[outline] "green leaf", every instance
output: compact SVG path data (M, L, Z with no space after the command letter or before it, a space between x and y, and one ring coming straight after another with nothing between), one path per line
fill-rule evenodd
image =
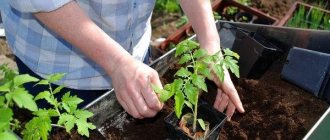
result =
M186 40L187 42L187 44L189 48L189 50L194 50L192 49L198 48L199 44L196 42L192 40Z
M182 111L184 104L184 96L182 92L181 91L177 91L177 93L175 95L175 111L177 118L181 118L180 117L182 113Z
M3 131L5 132L0 132L0 140L17 140L17 139L13 132L7 131Z
M5 97L1 96L0 97L0 107L4 106L5 104Z
M203 62L199 61L196 62L196 67L195 68L198 72L199 74L203 75L203 76L208 78L211 79L211 72L209 68L208 69L208 65Z
M65 87L62 85L60 86L58 86L53 92L54 96L57 92L58 93Z
M188 49L187 44L184 40L183 42L179 43L176 47L175 57L179 56L186 52L187 50L188 52L189 47Z
M194 111L193 105L189 102L187 101L184 101L185 105L187 105L192 111L193 113Z
M58 122L56 123L59 125L63 125L63 123L66 129L66 132L70 133L71 130L74 126L76 119L74 116L66 113L63 113L59 118Z
M12 82L8 82L0 86L0 92L9 92L10 91L11 83Z
M40 109L37 111L32 113L35 115L39 117L49 117L47 116L51 117L54 117L59 116L59 115L55 109Z
M85 120L87 119L78 119L77 121L76 119L76 124L78 128L78 133L82 135L84 135L88 137L89 137L89 129L93 130L93 129L97 128L91 123L89 123Z
M52 127L51 126L51 122L50 117L44 116L46 117L35 117L31 120L25 125L25 128L22 133L23 133L23 139L26 140L38 140L40 139L47 140L49 133L50 132Z
M76 110L78 103L79 105L82 101L83 103L83 100L79 98L75 95L76 96L70 96L70 92L67 92L62 98L62 106L66 111L70 113L71 112L75 110Z
M159 98L161 102L165 102L173 96L174 94L168 91L164 90L160 95Z
M190 77L192 78L192 83L200 89L205 90L203 91L207 92L207 85L205 83L205 78L203 76L194 74Z
M183 64L191 60L191 56L188 54L184 54L180 59L178 63L179 64Z
M89 118L93 116L93 113L90 112L86 110L76 110L74 113L77 118L81 119L85 119Z
M207 53L207 52L203 49L199 49L193 53L193 57L197 59L202 57L208 54Z
M41 80L35 85L49 85L49 82L46 80Z
M236 64L238 63L236 59L235 61L232 57L229 56L226 56L224 60L224 62L223 60L225 66L230 69L231 72L235 74L235 76L239 78L240 77L239 70L239 66Z
M203 120L203 119L200 118L198 119L197 120L202 129L205 131L205 124Z
M223 67L219 64L216 64L213 68L214 71L217 76L221 82L224 81L224 71Z
M34 100L46 99L48 102L48 100L50 97L51 96L49 91L45 91L41 92L36 96Z
M228 56L232 56L236 58L237 59L241 58L240 57L237 53L234 52L227 48L223 50L224 52L225 57L227 55Z
M5 130L9 130L10 128L10 122L13 118L11 117L13 117L13 113L11 109L9 108L0 108L0 132Z
M19 86L23 84L31 82L36 82L40 80L27 74L22 74L24 75L19 75L14 78L14 84L15 86Z
M188 101L194 105L196 105L197 101L197 97L198 97L199 90L190 83L186 83L184 93L185 91L186 98L187 96Z
M212 62L212 56L210 55L208 55L204 57L203 56L202 61L207 64L211 64Z
M151 87L154 91L154 92L158 94L162 94L167 91L163 89L162 89L154 84L152 83L151 82ZM168 85L170 86L169 83Z
M65 75L65 73L58 73L50 75L49 74L48 78L47 78L50 83L52 83L58 81L64 77Z
M174 74L176 75L180 77L181 77L185 78L190 76L192 73L188 71L188 70L182 67L183 68L181 68Z
M33 101L33 96L29 94L28 93L24 88L16 88L12 93L12 97L15 102L16 103L18 107L23 107L31 111L37 111L38 109L38 108L34 100Z

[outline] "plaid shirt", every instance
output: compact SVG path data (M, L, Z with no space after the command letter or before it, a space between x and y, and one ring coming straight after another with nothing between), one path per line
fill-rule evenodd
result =
M87 90L111 89L111 80L100 66L93 62L74 47L36 20L32 13L43 11L45 12L52 11L68 3L73 0L10 0L8 5L3 8L2 14L8 43L14 54L18 57L33 71L44 78L49 74L58 73L66 73L66 76L60 81L54 84L63 84L67 87L76 89ZM130 53L135 58L142 61L147 52L151 35L151 27L150 22L152 11L156 0L76 0L80 6L98 26L106 32L109 36L115 40Z

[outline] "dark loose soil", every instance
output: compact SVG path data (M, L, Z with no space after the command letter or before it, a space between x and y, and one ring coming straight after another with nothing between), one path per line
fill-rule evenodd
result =
M314 97L310 94L290 84L285 81L281 80L280 75L282 65L278 63L273 65L271 69L259 80L243 79L238 80L236 87L238 91L246 111L246 113L242 114L236 113L233 117L231 122L226 122L221 132L221 140L232 139L301 139L308 131L324 112L329 105L325 102ZM130 117L126 114L119 115L117 119L109 121L105 126L105 132L107 135L107 139L130 139L134 140L139 139L143 140L150 139L165 139L169 138L163 119L172 110L169 106L173 103L169 103L165 105L165 108L155 118L140 120L136 120ZM213 102L214 100L215 90L211 88L206 100ZM163 77L171 77L173 74L173 69ZM170 80L162 79L165 83Z

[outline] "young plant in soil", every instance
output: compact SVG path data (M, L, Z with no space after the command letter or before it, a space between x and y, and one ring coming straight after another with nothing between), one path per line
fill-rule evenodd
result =
M92 130L96 128L92 123L87 122L87 119L94 115L92 113L86 110L78 109L77 105L84 101L76 96L71 96L69 92L65 93L60 102L55 98L55 94L59 93L65 86L60 86L54 89L53 90L51 84L61 79L65 74L54 74L50 75L44 80L39 81L36 85L49 85L49 91L44 91L39 93L35 98L35 100L45 99L52 107L48 109L43 108L33 113L36 116L24 126L27 128L23 131L24 139L38 139L42 138L43 140L47 139L47 137L52 128L52 121L51 121L53 117L58 117L58 120L56 126L61 127L66 129L66 132L70 133L70 132L74 126L77 126L78 134L89 137L89 130Z
M1 65L0 68L0 124L0 139L12 140L16 140L17 139L13 132L15 130L19 129L20 127L20 122L12 116L14 115L13 111L13 107L16 106L20 108L24 108L30 111L37 111L38 109L36 102L33 100L33 96L24 89L23 84L32 82L36 82L39 81L38 79L30 76L26 74L22 75L18 75L18 74L15 70L10 69L5 65Z
M177 45L176 50L175 57L179 57L179 64L183 65L175 74L175 78L173 82L165 85L163 90L153 85L152 86L156 93L160 94L160 99L163 103L174 96L175 102L174 108L177 118L181 117L184 106L187 106L191 111L193 115L189 115L189 113L185 114L182 118L192 118L192 131L191 136L195 139L201 138L195 135L197 132L197 121L200 128L204 131L208 129L206 124L201 118L197 118L198 110L198 103L199 97L202 91L207 92L207 86L204 79L209 78L210 80L213 72L216 77L222 81L224 80L224 73L225 69L228 69L238 77L239 77L239 68L237 64L239 57L237 53L233 52L228 49L223 50L224 54L222 57L220 51L213 55L208 55L206 51L200 48L198 43L190 40L185 40ZM190 121L181 119L180 123ZM206 134L202 135L205 136Z
M56 125L66 129L67 133L76 125L78 129L78 133L82 135L89 136L89 129L95 129L94 125L87 122L87 118L91 117L93 114L85 110L77 109L77 105L83 101L76 96L70 96L69 92L62 97L61 102L58 102L54 95L60 92L63 87L62 85L53 90L50 83L60 80L64 74L57 74L51 75L45 80L40 80L27 74L19 75L16 71L9 69L5 64L0 67L1 76L0 77L0 139L13 140L17 139L13 132L14 130L21 129L21 122L14 118L13 107L17 106L20 108L24 108L32 112L35 116L30 121L25 124L25 128L22 132L24 140L28 140L41 139L46 140L53 126L51 121L53 117L60 117ZM49 85L49 91L44 91L40 93L34 98L22 85L30 82L39 82L35 85ZM35 100L44 99L53 106L53 108L45 109L38 108Z

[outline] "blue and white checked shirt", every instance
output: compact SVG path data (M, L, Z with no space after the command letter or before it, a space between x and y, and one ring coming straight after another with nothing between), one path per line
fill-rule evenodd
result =
M53 11L68 3L73 0L10 0L9 5L4 7L2 13L4 25L6 32L8 43L14 54L18 57L33 71L42 77L55 73L67 73L64 79L54 84L63 84L68 87L76 89L88 90L111 89L111 79L106 74L104 70L85 56L69 43L64 40L36 20L32 13L43 11ZM80 6L98 26L106 32L109 36L115 40L130 53L135 58L142 61L146 54L148 48L151 35L151 27L150 22L152 11L156 0L76 0Z

